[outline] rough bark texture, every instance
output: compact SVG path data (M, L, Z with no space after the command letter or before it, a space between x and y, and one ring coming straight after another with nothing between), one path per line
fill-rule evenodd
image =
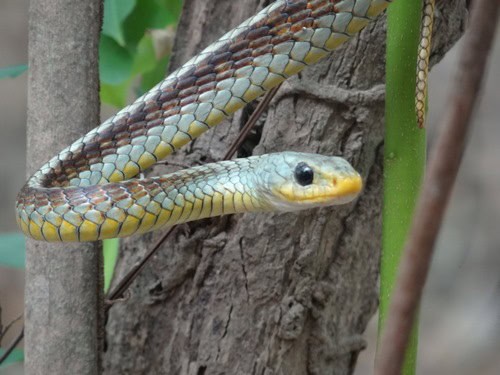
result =
M366 182L364 193L355 203L345 206L288 214L249 214L202 221L180 226L133 286L130 299L113 307L107 328L108 348L105 358L105 372L114 374L351 374L359 352L365 345L361 334L377 307L381 220L384 92L384 61L385 21L383 16L359 36L321 63L304 71L284 84L254 133L240 151L240 156L285 150L293 150L343 155L362 173ZM265 1L187 0L179 27L172 69L177 67L209 43L265 5ZM220 159L248 116L250 107L176 154L174 161L191 165ZM454 0L440 3L435 42L436 59L444 54L458 38L464 26L465 0ZM120 278L146 251L160 233L124 240L116 278ZM157 168L153 173L164 173L165 169Z
M79 1L65 0L32 0L30 5L29 62L27 169L30 175L57 152L94 127L99 123L99 106L98 45L102 11L100 0ZM100 372L100 340L102 288L99 245L91 244L71 244L57 245L27 240L25 311L25 368L27 374L96 374Z

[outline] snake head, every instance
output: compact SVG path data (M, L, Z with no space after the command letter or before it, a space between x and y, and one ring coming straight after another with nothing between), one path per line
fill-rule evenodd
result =
M260 186L264 187L263 193L272 209L282 211L292 211L316 207L342 204L350 202L358 196L362 189L362 178L344 158L294 152L283 152L275 154L268 154L269 158L260 169L260 175L256 177L262 180Z

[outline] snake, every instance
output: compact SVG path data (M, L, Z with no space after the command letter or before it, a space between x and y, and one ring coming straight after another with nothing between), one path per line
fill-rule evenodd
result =
M435 0L423 0L423 6L419 44L417 54L416 90L415 91L415 106L417 118L417 123L419 128L425 128L426 107L426 103L428 91L428 85L429 65L431 52L432 34L434 22Z
M391 0L277 0L226 34L183 65L135 101L61 151L30 177L17 196L16 219L23 234L36 240L55 242L82 242L129 236L199 219L235 213L279 211L283 212L348 203L361 194L363 183L360 174L342 157L287 151L207 164L156 177L139 178L141 173L216 125L235 112L308 66L321 60L360 31L386 9Z

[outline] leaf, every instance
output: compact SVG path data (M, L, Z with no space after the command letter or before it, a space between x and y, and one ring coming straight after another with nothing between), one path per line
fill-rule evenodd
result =
M0 366L0 370L16 363L19 363L24 361L24 351L20 349L14 349L10 354ZM0 357L5 351L5 350L1 348L0 349Z
M164 28L171 23L176 22L175 18L170 18L167 10L164 4L156 0L140 0L137 4L133 12L128 16L123 25L126 40L129 46L135 46L142 38L147 30L151 28L158 29Z
M125 38L123 30L123 22L132 11L136 5L136 0L105 0L104 5L104 16L102 33L112 38L121 46L125 46Z
M19 233L12 233L8 234L0 234L0 266L3 266L12 268L23 269L25 265L25 240L23 235Z
M115 85L122 83L131 77L133 59L130 53L123 47L119 45L111 38L102 34L99 48L100 58L100 78L103 83Z
M103 241L103 247L104 269L104 291L106 294L109 289L113 275L119 250L119 239L111 239Z
M26 71L27 71L28 67L28 65L22 64L24 65L19 65L11 66L3 68L0 68L0 79L9 78L14 78L20 75Z
M138 45L134 60L132 71L133 75L144 73L153 70L156 66L157 62L156 57L152 36L147 32L140 41Z
M127 102L127 96L129 91L130 81L131 80L127 80L127 81L121 84L115 85L101 83L100 90L100 97L101 101L105 103L116 107L121 108L125 106Z
M143 95L142 94L150 89L155 85L165 78L170 57L166 56L159 61L158 62L153 70L142 75L141 86L141 92L137 94Z
M167 25L174 24L176 24L180 17L180 16L182 9L183 1L181 0L155 0L155 1L166 9L166 15Z

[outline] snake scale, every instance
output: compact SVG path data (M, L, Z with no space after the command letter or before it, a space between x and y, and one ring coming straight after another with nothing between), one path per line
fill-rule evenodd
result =
M140 173L219 123L225 118L309 65L319 61L362 29L390 4L390 0L278 0L219 39L131 104L62 151L33 175L19 193L16 206L18 224L26 235L38 240L53 241L92 241L141 233L184 222L231 213L266 211L285 211L350 202L362 189L362 180L358 173L343 158L292 152L277 153L204 165L158 177L136 179Z

